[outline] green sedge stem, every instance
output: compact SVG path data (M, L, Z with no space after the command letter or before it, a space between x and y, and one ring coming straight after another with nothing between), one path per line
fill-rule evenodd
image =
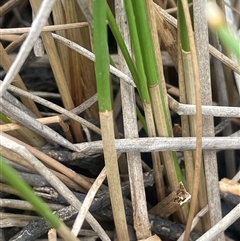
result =
M147 10L147 8L145 0L140 0L136 2L132 1L134 2L134 10L136 21L137 28L138 32L138 36L140 43L141 49L144 65L145 72L147 77L147 81L148 85L155 85L159 83L160 77L157 61L155 53L154 47L151 30L150 28L148 15ZM169 119L168 118L167 111L164 103L163 92L160 85L160 95L162 101L165 120ZM171 127L168 120L167 122L166 120L167 127L169 137L171 134ZM144 36L148 36L147 38Z
M216 31L219 37L220 41L224 46L224 47L232 52L237 58L240 62L240 42L239 38L237 39L228 27L226 23L225 17L220 7L213 1L209 1L207 2L206 13L207 17L209 26L214 30Z
M149 17L148 15L146 1L144 0L136 1L132 1L136 23L137 28L138 38L140 42L141 51L144 65L144 69L146 74L148 87L150 87L158 85L159 87L161 101L162 103L164 118L166 125L168 137L172 135L171 124L170 126L171 121L168 120L167 108L164 97L164 93L161 85L159 85L160 78L160 74L158 69L158 65L156 56L154 46L151 30L149 22ZM178 180L182 180L182 176L180 168L177 160L176 153L173 152L173 156L175 167L176 172Z
M31 203L38 213L46 219L52 226L53 227L57 229L60 225L60 220L53 214L51 209L42 201L42 199L35 195L30 186L19 176L15 170L4 162L4 158L0 155L0 173L7 182L19 192L19 196L20 196Z
M140 95L143 102L149 104L150 102L150 98L147 86L147 82L146 75L144 69L143 59L140 44L135 21L135 17L133 7L132 1L128 0L124 0L125 8L129 26L130 34L133 46L135 58L139 79L139 86L138 90Z
M191 51L190 50L190 45L188 35L186 22L184 13L182 4L182 0L178 0L177 4L178 8L179 23L180 27L180 31L181 45L183 50L187 52Z
M216 29L216 31L222 44L235 55L238 59L240 62L240 43L233 35L226 26L224 26Z
M131 73L135 83L138 88L139 84L139 80L137 71L135 66L129 53L124 41L117 25L114 17L108 5L107 6L107 18L109 26L114 36L114 37L118 44L119 48L120 48L126 62Z
M159 80L159 74L158 70L157 63L153 42L151 31L149 24L149 20L147 10L146 1L144 0L140 0L136 2L133 1L133 7L135 16L138 35L139 40L143 59L144 66L147 78L148 85L149 84L156 84Z
M148 85L155 85L159 83L160 77L158 66L153 43L152 35L149 23L149 19L147 11L147 8L145 0L139 0L138 2L134 2L134 10L139 39L143 58L145 72L147 77L147 81ZM162 101L165 120L167 120L167 111L164 103L163 92L160 85L160 95ZM169 137L171 134L171 127L169 123L169 121L166 121L168 133ZM145 36L149 36L146 39Z
M136 110L138 118L139 119L146 134L148 134L147 125L144 117L138 107L137 105Z
M0 119L5 123L11 123L11 122L6 115L0 112Z
M112 109L110 90L109 69L109 61L108 46L107 37L106 14L106 0L93 0L93 23L94 29L93 36L95 57L96 55L95 67L97 83L98 94L99 104L99 111L101 112L113 110Z
M121 34L117 25L114 17L108 5L107 6L107 18L109 26L115 38L127 64L132 76L138 90L140 89L139 84L139 79L137 71L135 66L129 53ZM137 115L143 127L147 134L147 129L146 122L144 118L138 108L137 106Z

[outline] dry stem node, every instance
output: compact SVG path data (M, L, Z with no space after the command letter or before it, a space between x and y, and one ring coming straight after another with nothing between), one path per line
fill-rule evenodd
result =
M191 196L186 190L183 184L181 183L180 182L178 188L166 197L165 199L149 210L149 214L161 216L160 217L166 218L168 217L175 212L180 208L186 203L190 201L191 197Z

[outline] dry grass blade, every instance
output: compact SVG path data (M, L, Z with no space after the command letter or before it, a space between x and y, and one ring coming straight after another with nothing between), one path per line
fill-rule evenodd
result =
M5 134L1 134L4 136L6 136L10 139L23 146L30 152L35 156L41 160L49 166L65 175L70 179L82 187L86 190L90 189L92 182L91 182L86 178L81 175L78 174L69 168L66 167L62 164L58 162L52 158L43 153L44 152L39 151L33 147L22 142L16 139Z
M25 39L26 39L27 35L27 33L23 34L20 36L14 41L9 44L5 49L6 53L8 53L9 54L22 44ZM0 35L0 39L1 37L3 35Z
M182 1L182 6L186 23L186 25L190 48L190 53L183 53L183 64L185 63L188 65L184 67L184 72L192 72L191 77L193 77L195 85L193 89L192 86L193 80L189 79L190 75L187 75L185 79L186 83L186 89L187 101L196 103L196 119L190 119L190 131L192 136L196 136L196 152L194 152L195 165L193 185L191 204L185 231L184 241L189 240L191 224L198 204L198 190L200 196L199 201L200 207L205 206L207 201L206 198L205 182L202 164L202 117L201 94L201 90L199 74L198 62L195 43L192 27L191 19L188 7L186 1ZM190 87L190 91L193 90L195 91L195 100L191 99L192 94L187 87ZM205 222L207 229L208 225L208 220L206 216ZM186 61L184 61L184 56L186 56ZM200 181L201 183L200 188L199 187Z
M28 203L30 202L20 200L6 199L2 199L0 205L1 207L5 207L17 209L24 210L35 211L35 210L31 204ZM53 210L58 210L65 207L64 205L52 204L49 203L48 206ZM3 191L2 188L1 191Z
M79 53L80 53L89 59L93 61L95 61L95 56L93 53L79 45L67 39L62 37L55 34L52 34L55 39L61 43L62 43L72 49L73 49ZM111 65L110 66L110 72L118 77L122 79L127 83L135 87L135 83L133 82L132 78L125 74L120 71L116 68Z
M66 79L60 60L57 50L56 46L52 37L51 33L45 32L44 31L41 35L44 46L48 55L51 66L54 73L55 79L57 83L59 91L61 95L64 106L67 110L69 110L74 108L74 104L67 83ZM72 132L74 137L76 141L79 141L83 139L81 135L82 131L80 127L80 124L72 120L71 119L71 124L72 128L74 131ZM35 1L30 1L30 3L35 14L37 13L40 7L41 3L41 1L37 0L33 0Z
M178 48L178 59L179 65L178 69L179 83L179 99L181 103L187 103L186 86L185 81L185 77L183 63L184 62L182 54L182 50L180 46ZM187 186L190 193L192 193L193 188L193 184L192 180L194 179L194 169L193 152L191 151L184 151L184 158L185 162L186 176ZM181 115L181 117L182 137L189 137L190 135L190 131L189 116L185 115ZM168 98L169 107L177 113L178 113L178 107L177 107L179 103L173 98L169 95ZM180 39L180 31L178 31L178 39ZM179 44L181 42L178 42L178 46Z
M3 94L5 90L6 90L20 70L23 64L30 52L35 42L39 36L44 25L46 21L49 16L53 6L55 2L55 0L51 1L50 5L47 0L45 0L41 6L39 13L36 18L32 25L32 27L30 32L28 36L24 42L17 56L17 57L13 63L4 79L4 83L0 86L0 96L1 98Z
M151 100L151 109L148 105L144 105L144 111L148 114L145 114L146 118L146 122L148 126L149 132L149 136L156 136L155 128L158 136L165 136L165 137L173 135L171 125L170 126L171 120L169 110L167 104L167 95L165 79L163 73L163 69L157 32L155 13L152 1L147 1L148 16L150 17L150 34L152 35L153 51L153 55L152 67L146 64L146 60L144 61L146 65L146 72L148 80L148 88ZM175 190L181 178L180 170L177 162L176 153L172 152L164 152L160 154L165 167L167 179L171 190ZM154 165L157 176L161 179L158 182L158 189L162 185L163 181L161 181L162 177L161 173L161 169L159 165ZM178 215L183 223L185 219L185 214L179 209ZM159 156L158 159L152 161L154 162L159 162ZM160 191L158 191L158 197L162 199L160 196ZM154 116L154 120L150 118L148 118ZM165 194L161 193L161 197ZM153 157L157 157L154 154ZM145 58L148 56L146 54Z
M25 126L26 126L33 131L42 136L48 139L58 143L60 145L62 145L72 150L78 151L77 150L75 146L60 135L47 126L42 124L24 112L13 105L9 102L2 98L1 101L2 108L2 112L9 116L13 119Z
M7 72L11 66L12 64L10 59L2 45L2 43L0 43L0 56L1 56L0 60L0 64L4 69ZM38 117L41 117L41 115L34 102L24 97L21 98L21 99L23 103L27 107ZM14 85L26 91L27 91L27 89L23 81L19 75L17 74L15 78Z
M65 115L74 120L77 121L83 125L85 125L85 126L99 134L101 134L101 130L97 127L79 116L78 116L70 111L67 110L51 102L39 97L13 86L10 86L9 89L10 90L20 95L28 97L28 98L33 100L38 103L48 107L60 113ZM79 108L77 106L75 110Z
M83 13L88 22L91 26L93 25L92 20L93 22L92 15L91 2L87 0L77 0L77 2Z
M163 175L161 166L163 161L166 160L171 160L168 158L172 158L170 153L165 152L162 154L163 160L161 160L160 153L154 152L155 153L151 153L153 164L155 179L157 190L158 201L160 201L164 199L166 195L165 194L165 190L164 186ZM151 106L144 105L144 111L146 116L153 116L153 110L156 110L155 111L155 115L157 116L161 116L158 108L155 107L160 105L158 101L157 102L158 98L154 98L155 94L159 94L158 91L155 91L150 88L150 92L152 97L152 103L153 109L149 107ZM151 118L146 118L146 120L148 128L148 136L151 137L156 137L157 135L155 127L154 120ZM177 179L174 173L167 171L171 189L178 183ZM168 170L172 169L172 171L174 167L172 166L168 166ZM158 128L160 123L161 122L157 122ZM165 161L165 165L167 165L166 163ZM159 127L158 130L159 132Z
M109 190L113 213L116 227L117 234L120 240L128 240L128 235L126 219L124 207L121 187L120 182L120 178L117 161L117 153L115 147L114 133L113 122L113 117L112 112L107 111L105 112L99 112L101 125L103 145L104 149L104 158L105 162L106 170L109 186Z
M72 231L75 236L77 236L77 235L81 229L83 223L87 213L96 194L106 177L106 170L104 167L103 169L94 182L88 192L86 196L78 214L76 218L73 226Z
M73 101L75 106L81 104L83 100L83 90L81 84L80 78L82 77L83 79L82 68L87 66L83 66L83 62L81 56L76 52L70 49L68 49L69 53L68 63L66 63L69 69L69 75L70 79L68 81L69 87ZM78 22L78 18L77 14L80 14L78 10L78 6L74 0L66 0L68 1L64 1L64 6L63 4L64 11L63 13L66 19L66 23L73 23ZM65 31L68 38L70 40L77 43L80 43L82 38L81 34L80 29L69 29Z
M1 227L2 228L8 228L17 226L22 227L26 226L29 221L33 219L39 219L39 217L37 216L27 215L23 215L8 213L0 213L1 216L3 220ZM17 196L17 193L16 194Z
M171 57L172 60L176 69L178 69L178 66L177 49L176 30L167 22L159 12L157 9L157 7L155 4L155 10L156 20L158 24L157 26L158 30L158 33L160 37L161 41L163 41L165 48L166 46L167 51Z
M220 188L219 186L220 190L220 191L225 192L227 192L240 196L240 184L234 181L230 180L226 178L224 178L219 182Z
M164 151L168 151L175 150L173 151L196 150L196 137L183 137L179 138L175 137L150 137L148 138L130 139L124 138L126 139L119 139L115 140L116 148L118 152L125 152L134 151L145 152ZM212 150L235 149L239 149L240 141L238 136L232 136L228 137L202 137L203 145L203 150ZM79 144L75 144L79 149L83 153L87 154L96 153L102 153L103 151L102 141L94 141L96 142L83 143Z
M71 133L69 133L69 128L67 124L63 121L65 121L69 118L65 115L59 115L61 116L56 116L41 118L35 119L41 123L46 125L54 123L59 123L59 124L62 128L65 134L67 139L69 140ZM86 110L90 106L97 101L97 96L96 94L93 96L88 100L79 106L70 111L76 114L79 114ZM14 123L11 123L7 124L1 125L1 131L4 132L10 131L13 130L17 130L23 127L21 124ZM25 113L28 113L28 109L25 108L21 109L25 111ZM8 95L8 92L5 93L5 99Z
M50 229L48 232L48 241L57 241L57 234L56 229Z
M69 130L69 126L60 118L62 117L56 116L52 116L54 117L50 117L35 119L39 122L45 125L56 123L57 123L61 126L63 131L65 135L67 140L73 143L72 136ZM23 125L15 123L9 123L7 124L1 125L1 132L6 132L10 131L22 129Z
M163 65L160 51L160 47L157 29L157 26L162 25L158 23L157 15L154 9L154 6L152 1L147 1L147 5L150 22L151 30L153 38L153 42L156 53L157 62L162 82L162 84L165 88L163 69ZM160 153L152 152L154 153L151 153L155 178L156 189L158 200L159 201L163 200L166 196L165 192L163 176L162 168L161 168L163 159L160 155ZM152 102L153 110L154 112L158 112L159 108L154 108L159 105L159 100L157 97L155 102L155 97L154 95L160 96L159 90L159 86L151 88L150 89L150 94L152 97ZM149 125L149 136L153 137L157 136L156 129L159 131L158 127L156 128L154 123L151 124L153 125ZM160 124L162 123L158 122L158 118L154 118L157 126L162 125ZM155 113L156 116L161 113ZM165 100L166 102L166 97Z
M28 143L30 143L35 146L42 147L47 142L41 136L30 130L26 128L23 128L17 131L13 131L10 133L20 136L18 137L23 139ZM10 104L17 108L18 108L26 114L34 118L36 117L36 115L32 113L29 109L8 92L5 92L4 97L6 101ZM15 122L15 118L11 119L10 116L7 118L11 120L11 122ZM1 125L1 132L2 130L3 129ZM3 107L2 108L3 110Z
M7 1L4 5L0 7L0 18L1 18L7 13L17 6L21 1L22 0L9 0L11 1Z
M43 176L44 176L47 181L73 206L78 210L81 206L82 205L81 203L64 184L51 172L36 158L24 147L14 142L7 138L2 135L1 138L2 142L2 146L3 146L8 149L12 150L18 153L23 157ZM92 227L98 234L101 239L110 241L110 239L102 228L90 213L88 213L86 217L86 219Z
M43 27L42 32L47 32L58 31L62 30L80 28L88 26L88 23L84 22L80 22L82 23L75 23L63 24L59 24L51 25ZM4 29L0 29L0 35L16 34L23 33L29 33L31 29L31 27L27 27L23 28L16 28ZM55 5L54 6L55 8ZM54 12L54 9L53 10Z
M211 86L210 67L208 41L209 43L207 20L205 16L206 7L206 1L203 1L193 4L194 25L197 54L198 59L200 83L201 83L201 89L202 105L212 105L212 93ZM203 151L204 169L206 180L206 187L209 209L211 226L215 225L222 218L220 198L219 189L217 168L217 161L216 152L212 151ZM213 117L209 116L203 116L203 136L215 136ZM223 232L219 240L225 240Z
M230 105L228 97L228 93L227 82L228 82L225 77L224 68L222 64L219 60L214 58L213 60L214 72L218 81L216 81L216 86L218 94L217 93L218 99L219 106L220 105L224 106L228 106ZM235 156L233 151L224 151L226 166L227 173L227 177L233 177L236 172L237 166L236 168L236 163ZM216 34L212 32L210 32L210 40L213 45L216 49L221 50L221 46L218 39ZM226 136L230 135L232 132L232 125L227 125L225 129L223 131L223 135Z
M52 169L48 169L61 180L64 184L73 189L84 193L86 192L86 188L85 188L80 187L85 183L79 180L77 180L71 175L75 175L70 171L72 170L66 170L65 166L62 169L61 165L55 165L56 167L55 169L61 171L56 171ZM14 152L0 146L0 149L2 156L12 161L16 164L21 166L22 167L26 168L34 173L38 172L24 159L20 156ZM37 157L41 156L40 157L39 159L43 160L43 162L50 163L50 166L54 166L51 159L47 156L43 154L44 155L39 155L34 151L35 149L31 147L29 149L26 144L22 144L26 147ZM20 143L17 139L13 139L11 140L15 140ZM63 173L65 174L60 174ZM75 180L73 181L74 178Z
M65 61L69 59L69 50L67 47L67 46L62 45L57 42L56 41L56 46L58 51L60 60L62 64L63 69L68 86L72 86L70 84L70 70L69 61ZM53 16L53 20L55 25L57 24L61 24L66 26L66 18L62 1L57 1L53 8L53 12L52 10ZM66 37L67 37L67 33L66 29L62 30L57 30L55 33L61 36ZM76 24L75 22L74 25Z
M96 93L96 79L94 69L94 63L90 60L81 55L80 55L82 62L81 70L82 74L82 86L81 86L83 94L83 101L87 100L89 98ZM78 43L85 48L90 51L92 51L93 47L92 40L92 28L91 21L89 21L88 16L87 18L89 11L91 14L91 10L88 9L83 2L80 7L76 0L75 6L76 6L75 12L76 11L78 22L84 22L87 20L89 25L88 26L84 28L80 28L80 38L77 34L78 41L75 43ZM97 120L99 120L98 109L98 105L94 104L85 112L87 117L89 118L93 118ZM91 3L87 1L82 1L87 4L91 5Z
M145 191L144 186L142 172L141 157L140 152L133 151L126 154L127 157L128 169L123 171L127 172L128 170L130 184L131 189L130 189L132 201L134 221L134 225L138 239L142 239L143 237L147 237L151 235L148 218L147 212ZM124 130L125 138L137 138L138 136L137 121L135 101L135 92L134 87L127 84L122 80L120 80L121 97L122 105L123 116ZM121 32L124 37L125 42L130 52L131 52L131 44L129 35L129 31L125 23L126 21L126 15L124 11L124 5L122 1L116 1L116 16L117 22L120 27ZM119 49L119 69L130 77L130 72Z
M233 209L223 218L215 225L209 230L200 237L197 241L203 241L207 240L209 241L216 240L216 238L218 238L220 233L224 231L233 223L240 217L240 211L239 213L240 205L239 203L234 209Z
M192 231L196 226L200 220L200 218L202 218L208 211L208 205L206 205L203 209L198 212L193 220L191 228ZM185 233L185 230L178 239L177 241L183 241Z
M72 226L72 233L85 239L110 241L116 238L120 241L133 240L146 241L183 240L228 240L226 235L238 233L239 211L239 185L240 175L238 162L240 142L240 109L239 105L240 65L224 49L213 34L208 40L209 32L204 13L207 0L187 4L187 0L143 0L138 2L131 0L63 0L59 1L33 0L3 0L0 6L0 80L0 97L0 153L5 163L15 169L32 188L37 196L42 197L63 221ZM39 240L58 240L55 232L43 218L36 217L33 209L28 203L14 198L18 191L4 183L4 179L0 176L0 192L6 195L0 203L2 220L0 227L0 240L19 238L24 231L32 241L39 238L30 235L31 231L36 235L43 235ZM240 5L240 1L231 1L217 0L223 11L229 5L225 14L226 22L230 11L233 16L235 27L239 28L240 14L236 10ZM183 28L179 9L183 2L187 20L191 46L186 47L181 35ZM13 238L6 228L17 226L23 228ZM38 40L42 41L41 57L37 56L33 48ZM222 219L221 210L225 216L226 211L232 205L236 208ZM217 180L235 175L234 181ZM149 84L140 87L141 79ZM191 25L188 10L193 13ZM96 41L96 29L101 30ZM222 157L226 163L227 167L222 166ZM32 224L38 225L39 229L34 229ZM74 223L69 220L77 216ZM231 156L221 155L230 152ZM140 93L145 87L146 93ZM228 163L232 157L232 166ZM31 214L24 215L25 210ZM190 26L194 26L194 33Z

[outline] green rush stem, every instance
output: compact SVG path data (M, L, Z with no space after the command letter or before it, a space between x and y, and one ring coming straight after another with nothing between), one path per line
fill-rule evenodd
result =
M51 209L43 202L41 198L35 195L31 188L17 173L14 169L5 163L4 159L1 155L0 158L0 172L1 174L7 182L19 192L19 196L20 196L31 203L38 213L42 216L48 221L49 221L52 226L53 227L57 229L60 225L60 220L53 214Z

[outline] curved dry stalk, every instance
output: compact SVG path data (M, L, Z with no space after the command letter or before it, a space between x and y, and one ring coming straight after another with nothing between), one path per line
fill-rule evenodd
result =
M234 117L239 118L240 116L240 107L234 107L218 106L214 106L202 105L202 114L216 117ZM196 107L195 105L185 104L180 103L170 96L168 96L169 104L170 108L178 114L181 115L196 115Z
M240 73L240 68L238 64L234 61L229 58L221 52L215 48L211 45L209 45L209 50L210 54L216 58L231 69L236 73L239 75Z

